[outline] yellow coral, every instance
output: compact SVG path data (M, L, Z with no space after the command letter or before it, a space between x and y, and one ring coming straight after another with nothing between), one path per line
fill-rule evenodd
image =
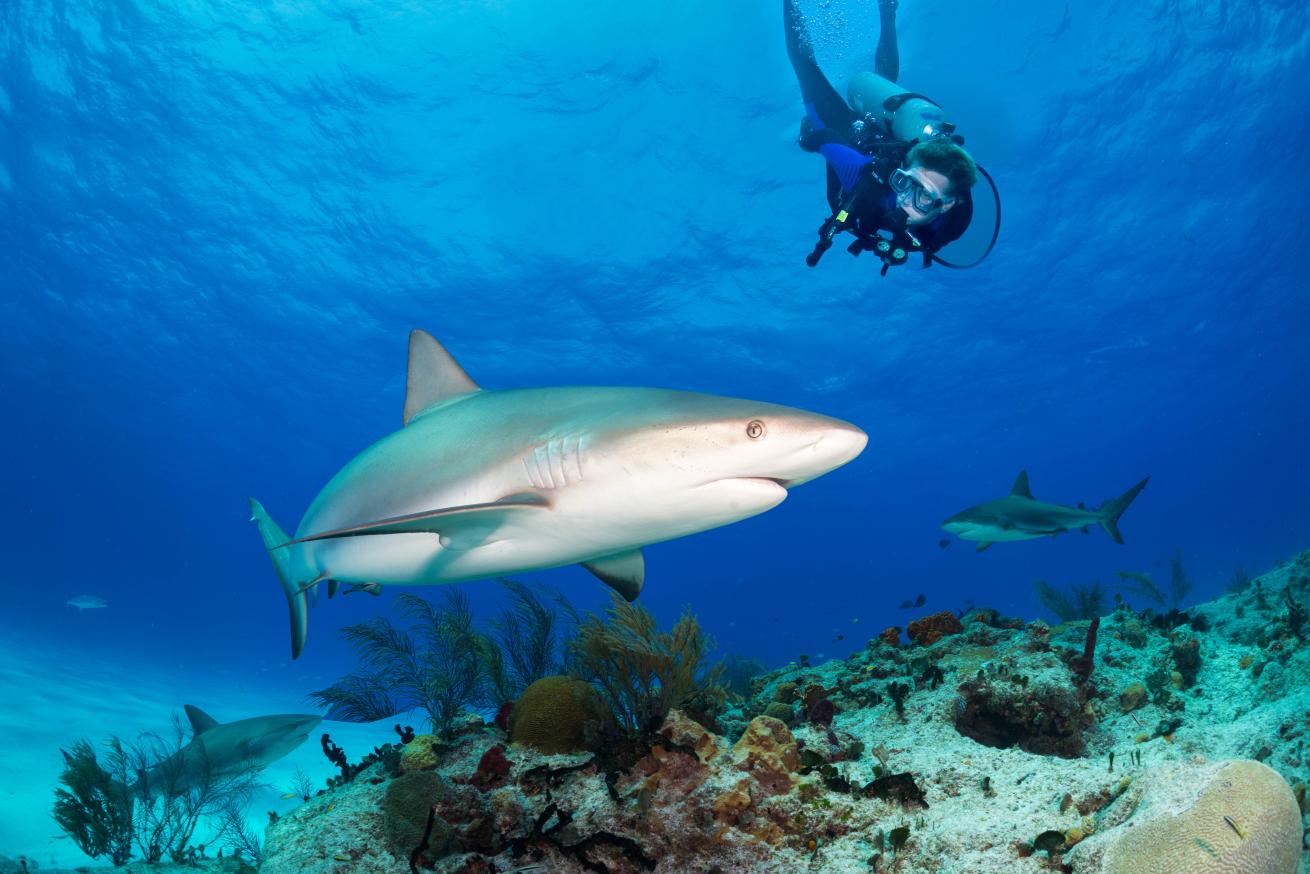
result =
M770 795L789 791L794 781L793 774L801 766L796 742L786 725L779 720L766 716L758 716L751 721L743 735L733 748L734 760L738 768L752 773Z
M1218 770L1191 807L1176 815L1166 815L1126 830L1107 849L1102 867L1103 874L1289 874L1298 870L1301 839L1301 816L1291 789L1278 773L1257 761L1235 759Z
M423 734L417 736L404 747L401 759L401 769L406 772L425 770L431 770L437 767L439 760L435 747L440 741L439 736L434 734Z
M548 754L572 753L587 750L588 725L597 725L602 718L602 710L598 694L590 684L572 677L555 675L542 678L528 687L512 708L510 720L510 740Z

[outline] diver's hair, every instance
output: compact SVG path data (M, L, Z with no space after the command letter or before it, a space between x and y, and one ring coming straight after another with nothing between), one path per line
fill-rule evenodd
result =
M935 138L914 146L906 156L905 163L907 167L917 164L946 176L950 183L952 194L958 194L973 187L977 180L976 164L969 154L960 146L946 138Z

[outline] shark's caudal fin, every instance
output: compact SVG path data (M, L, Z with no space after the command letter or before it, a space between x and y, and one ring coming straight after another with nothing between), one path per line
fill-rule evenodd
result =
M259 502L251 497L250 504L252 515L251 520L256 523L269 556L277 572L289 603L293 659L297 658L303 650L307 634L308 612L307 581L299 581L291 578L290 564L291 560L290 550L277 548L286 544L289 539L283 530L271 518Z
M1149 481L1148 476L1120 496L1108 502L1100 508L1101 518L1098 524L1118 543L1125 543L1116 525L1120 517Z

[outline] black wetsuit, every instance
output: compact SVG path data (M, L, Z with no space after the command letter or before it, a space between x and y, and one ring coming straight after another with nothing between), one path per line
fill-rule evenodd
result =
M802 123L800 143L804 149L822 154L827 163L827 199L833 211L859 184L864 186L857 200L849 208L853 232L861 239L870 239L877 231L889 232L894 244L914 250L909 234L922 245L925 267L930 263L930 255L962 235L971 221L973 209L969 192L963 192L955 206L925 224L906 229L906 213L896 205L896 195L885 182L893 170L901 166L912 144L885 140L844 101L818 67L810 38L795 0L784 0L784 22L787 50L802 92L806 115ZM875 58L875 73L894 82L900 72L895 30L895 2L880 3L881 31Z

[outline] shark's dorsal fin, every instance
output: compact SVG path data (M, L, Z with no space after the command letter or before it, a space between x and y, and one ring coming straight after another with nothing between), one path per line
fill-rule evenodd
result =
M449 397L479 390L478 386L440 343L429 332L415 328L410 335L408 357L406 395L404 407L404 424L408 424L415 415L432 404Z
M1018 475L1011 490L1011 496L1015 496L1034 499L1029 487L1028 475L1026 470L1021 470Z
M644 582L644 558L639 548L629 551L581 563L583 567L617 592L626 600L630 602L635 600L641 592Z
M219 725L218 721L193 705L185 704L184 710L191 724L195 736L198 736L211 729Z

